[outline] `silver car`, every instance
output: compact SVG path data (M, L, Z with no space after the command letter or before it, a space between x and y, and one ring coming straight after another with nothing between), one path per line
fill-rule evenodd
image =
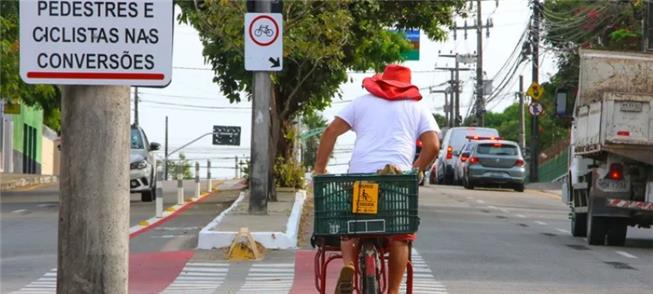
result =
M130 193L141 193L141 200L145 202L150 202L155 198L156 188L156 184L155 159L152 153L160 148L160 144L154 142L149 143L144 131L138 126L132 125L130 137L131 144L130 163Z
M469 150L461 154L461 157L468 157L462 164L463 176L463 186L468 189L472 189L479 186L511 188L519 192L524 192L525 167L525 163L520 149L517 143L511 141L501 140L483 140L479 141L474 141Z

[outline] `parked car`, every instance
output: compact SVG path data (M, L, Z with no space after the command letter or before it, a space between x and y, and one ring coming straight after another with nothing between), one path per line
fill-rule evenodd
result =
M436 161L437 169L436 179L438 184L453 184L454 180L454 162L457 158L460 150L466 142L468 142L467 136L478 137L482 137L495 138L500 136L497 130L492 128L468 127L454 127L447 131L442 142L440 152Z
M490 139L484 137L481 139L473 139L476 137L468 137L468 142L464 144L460 151L454 153L458 154L454 157L458 160L453 161L454 178L453 183L457 185L462 185L462 182L464 173L463 168L469 157L471 150L476 144L479 140L483 140Z
M511 188L519 192L524 192L525 166L525 162L520 149L517 143L505 140L479 140L471 144L471 149L465 151L459 156L467 157L466 161L462 162L463 178L463 186L468 189L472 189L479 186L494 187Z
M155 198L156 188L156 182L155 159L152 153L160 148L160 144L153 142L150 144L143 130L140 126L132 125L130 137L131 144L130 165L130 193L140 193L142 202L150 202Z

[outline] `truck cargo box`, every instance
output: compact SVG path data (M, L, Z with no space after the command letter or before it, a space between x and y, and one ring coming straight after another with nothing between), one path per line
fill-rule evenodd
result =
M605 152L615 153L636 160L653 164L653 105L653 56L644 54L599 51L593 50L580 50L580 64L579 89L575 109L575 128L572 138L575 153L581 155L590 155Z

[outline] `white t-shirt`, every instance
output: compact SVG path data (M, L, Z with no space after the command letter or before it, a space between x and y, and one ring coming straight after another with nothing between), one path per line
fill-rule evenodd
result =
M441 132L432 114L422 104L412 100L388 101L369 94L357 98L343 109L337 116L347 122L356 135L355 145L349 167L349 173L372 173L382 168L387 164L394 164L403 170L410 170L415 157L416 147L416 141L421 134L430 131Z

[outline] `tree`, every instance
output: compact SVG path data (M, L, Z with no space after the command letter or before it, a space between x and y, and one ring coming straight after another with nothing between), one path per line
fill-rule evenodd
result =
M318 144L319 146L319 136L314 136L303 140L304 147L302 151L302 164L305 168L310 169L314 164L316 159ZM311 112L306 114L302 116L302 123L306 128L308 130L313 130L323 128L327 126L327 120L322 117L319 113L315 112Z
M291 126L293 120L298 114L322 110L330 105L332 97L339 94L339 86L348 80L347 71L373 69L380 72L386 64L401 60L400 52L409 48L409 43L399 34L388 29L421 28L431 39L442 39L445 35L444 26L450 25L453 12L461 8L464 0L430 1L363 1L345 0L341 1L286 1L283 8L284 30L284 71L271 74L273 84L272 137L275 154L287 158L292 154L292 144L282 136ZM191 1L182 1L178 3L183 10L179 20L190 24L199 31L204 47L203 54L215 72L214 82L219 83L221 91L232 102L238 102L244 99L251 99L252 87L252 74L244 70L243 33L243 17L246 10L244 1L207 1L197 6Z
M443 128L447 126L447 121L446 117L440 114L438 114L434 113L433 116L437 123L440 128Z
M30 106L36 106L44 109L44 123L56 131L60 131L60 92L55 86L49 85L30 85L23 82L20 77L19 72L19 52L18 1L0 1L0 98L4 100L19 100Z

